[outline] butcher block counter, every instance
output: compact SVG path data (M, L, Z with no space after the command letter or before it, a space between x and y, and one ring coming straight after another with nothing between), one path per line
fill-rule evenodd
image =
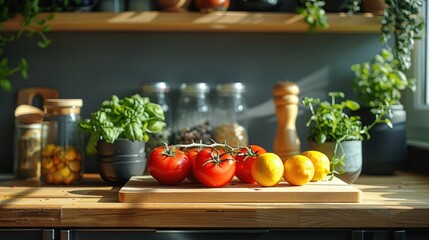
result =
M98 228L137 228L158 229L221 228L262 229L303 228L352 228L429 228L429 176L406 173L399 173L394 176L361 176L353 186L362 191L362 200L358 203L199 203L127 203L119 202L118 195L121 187L108 186L95 174L85 175L85 180L78 185L68 186L53 186L43 185L35 181L17 180L0 181L0 228L83 228L87 227Z

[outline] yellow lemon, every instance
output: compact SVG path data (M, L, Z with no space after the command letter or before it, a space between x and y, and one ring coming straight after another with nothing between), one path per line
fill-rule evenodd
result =
M306 184L313 178L314 174L314 167L312 161L307 157L303 155L294 155L286 160L284 163L284 178L289 184L299 186Z
M328 157L323 153L318 151L312 150L304 152L301 154L309 158L312 162L314 166L315 172L314 170L314 175L311 181L316 182L314 181L319 181L325 179L326 177L330 172L330 161Z
M284 171L284 167L281 158L277 155L273 153L263 153L257 157L252 165L251 169L251 173L253 178L259 185L267 187L274 186L278 184L282 180Z

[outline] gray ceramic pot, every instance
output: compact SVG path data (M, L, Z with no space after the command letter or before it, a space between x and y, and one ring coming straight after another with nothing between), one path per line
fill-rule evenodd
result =
M97 144L98 159L97 163L98 171L105 182L112 185L123 185L133 176L138 176L143 175L146 167L145 142L141 141L133 141L125 139L118 139L113 143L108 143L104 141L99 141Z
M112 185L122 185L126 183L132 176L138 176L142 175L145 169L146 165L146 159L144 160L136 161L114 162L108 162L98 161L97 164L99 171L100 175L104 181Z
M344 174L338 175L337 177L344 181L348 183L352 183L357 180L362 170L362 141L345 141L341 143L344 150L345 156L345 166L337 170L345 170ZM309 148L312 150L316 150L322 152L327 155L329 159L332 159L334 151L335 146L335 142L327 142L323 144L318 144L315 142L309 141ZM344 154L341 148L336 152L341 156Z
M110 157L118 155L137 155L144 156L145 154L145 142L141 141L133 141L126 139L118 139L113 143L109 143L103 140L98 141L96 147L98 156L105 157Z

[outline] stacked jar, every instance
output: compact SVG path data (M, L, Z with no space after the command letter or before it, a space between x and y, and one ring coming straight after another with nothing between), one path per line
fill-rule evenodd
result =
M227 143L228 145L236 147L241 146L246 146L248 143L248 136L246 128L247 126L247 120L244 115L247 108L243 95L245 91L245 84L238 82L229 83L219 84L217 87L215 110L215 115L214 122L215 128L214 141L222 143Z
M41 146L42 150L41 175L41 181L48 184L70 184L75 183L81 180L83 176L84 146L83 136L79 128L78 123L81 119L80 114L80 110L83 104L82 99L47 99L44 106L45 115L42 127L42 142Z
M172 138L173 135L172 115L170 104L170 98L169 96L170 88L168 84L164 82L155 82L153 83L149 83L143 84L141 89L142 91L142 95L149 98L151 102L159 104L162 108L164 112L166 126L161 133L157 133L151 134L149 140L146 144L146 151L148 155L155 147L164 145L164 142L171 144L173 139Z
M201 142L207 144L212 143L212 139L213 129L211 119L211 108L209 98L210 86L206 83L183 83L180 87L180 94L178 106L175 112L174 134L175 144L186 144L194 142Z

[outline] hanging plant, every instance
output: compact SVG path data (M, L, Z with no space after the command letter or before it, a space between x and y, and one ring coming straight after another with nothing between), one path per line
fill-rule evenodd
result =
M424 27L424 21L423 16L419 13L422 3L420 0L386 0L387 6L383 13L381 21L382 25L382 31L381 42L385 44L389 44L389 40L393 37L393 45L392 49L395 57L399 62L401 70L408 70L411 66L411 54L414 47L414 39L419 38Z
M57 5L57 1L53 1L49 4L45 4L43 8L39 3L41 0L23 0L19 1L15 0L0 0L0 71L0 88L4 91L12 91L12 85L10 79L11 76L18 73L25 79L27 78L28 63L23 57L17 65L13 66L4 55L4 49L6 45L23 37L36 37L39 39L37 45L41 48L45 48L52 42L45 34L51 29L46 23L53 18L55 12L63 9ZM21 29L16 32L10 32L6 33L3 31L3 22L17 17L22 17ZM40 12L52 12L46 15L42 18L40 16ZM63 1L62 6L66 6L68 1Z

